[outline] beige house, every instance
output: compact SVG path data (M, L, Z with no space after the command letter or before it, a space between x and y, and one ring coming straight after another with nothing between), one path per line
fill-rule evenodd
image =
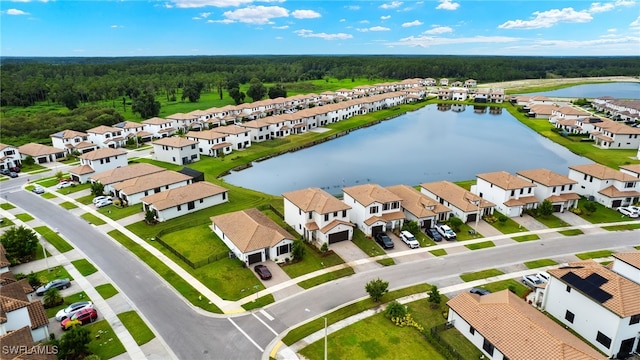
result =
M421 184L421 193L433 199L437 202L451 209L451 214L459 218L464 222L475 221L483 216L493 214L493 209L496 205L451 182L447 181L434 182ZM448 220L448 214L438 217L438 221L444 221Z
M434 227L437 222L442 219L447 219L452 210L410 186L404 185L394 185L386 188L390 191L398 196L402 199L402 209L407 220L416 221L421 228L429 228Z
M228 190L222 187L206 182L197 182L184 186L171 189L157 193L141 198L144 212L149 211L153 211L155 220L162 222L180 216L217 205L228 201Z

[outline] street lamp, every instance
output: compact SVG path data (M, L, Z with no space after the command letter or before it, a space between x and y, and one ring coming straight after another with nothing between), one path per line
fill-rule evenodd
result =
M328 358L328 345L327 347L328 329L327 318L325 315L324 320L324 360L327 360ZM307 308L304 308L305 312L311 312L311 310Z
M43 255L45 260L45 264L47 268L47 271L50 272L50 268L49 268L47 256L46 251L44 244L44 239L41 235L40 240L41 240L41 244L43 251Z

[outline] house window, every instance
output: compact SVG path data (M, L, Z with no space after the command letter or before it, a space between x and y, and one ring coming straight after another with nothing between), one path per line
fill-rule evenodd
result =
M347 214L347 212L348 211L344 210L342 212L342 217L345 218L346 218Z
M279 256L283 254L287 254L287 253L291 252L291 245L290 243L288 244L281 245L277 247L277 255Z
M564 191L565 189L565 185L562 185L561 187L561 191Z
M377 213L378 211L378 206L372 206L370 209L370 214Z
M177 211L181 211L181 205L178 205L177 207Z
M515 196L515 190L512 190L511 192L511 196Z
M389 209L389 204L385 203L386 204L383 204L382 210L385 211Z
M584 176L584 180L586 181L588 176L586 173Z
M629 182L625 183L625 188L633 188L634 186L634 182Z
M524 194L524 189L520 189L520 194Z
M531 193L533 188L528 188L528 193L530 194Z
M324 221L328 221L329 219L329 214L324 214Z
M629 325L633 325L639 323L640 323L640 314L636 315L631 316Z
M337 217L338 213L336 212L334 212L333 215L334 218Z
M202 204L203 203L203 199L200 199L199 202L200 203Z
M555 186L552 188L552 192L556 192L556 187Z
M469 330L470 334L475 335L475 328L472 326L471 325Z
M227 194L228 193L224 192L222 194L222 200L226 200L226 196Z
M567 310L565 314L565 320L569 321L568 322L573 324L575 316L573 313L568 310Z
M302 211L301 213L301 209L299 209L299 215L301 215Z
M610 348L611 343L611 339L599 331L598 331L596 339L596 341L606 347L607 349Z
M493 353L495 348L493 344L486 339L484 339L483 346L483 350L484 350L491 356L493 356Z
M193 210L195 208L195 204L194 201L191 201L187 203L188 210Z
M566 292L570 293L571 292L571 288L568 284L566 287Z
M309 212L308 215L308 219L311 220L312 218L312 212Z

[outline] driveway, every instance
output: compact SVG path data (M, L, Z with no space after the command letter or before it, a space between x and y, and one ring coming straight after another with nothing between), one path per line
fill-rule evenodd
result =
M269 269L272 275L272 278L268 280L261 280L257 274L253 269L254 266L258 264L254 264L250 267L259 282L260 280L266 288L272 287L285 282L291 280L290 276L278 264L270 260L259 264L266 265ZM276 302L277 301L286 298L304 290L304 289L297 285L291 285L293 286L288 286L280 290L274 291L272 294ZM247 289L251 292L248 294L254 293L256 289Z
M533 218L529 215L525 215L518 217L518 216L511 218L516 222L524 227L530 231L543 230L548 229L548 227ZM542 239L557 237L558 235L553 232L548 233L541 233L537 235Z
M478 223L477 229L474 221L469 222L466 224L473 228L476 232L480 234L484 237L485 237L499 236L503 234L497 229L490 224L483 220L479 220Z
M586 225L591 225L591 223L577 215L569 211L563 212L554 212L554 215L569 224L573 226ZM603 229L598 227L588 228L582 229L585 234L589 234L607 232L607 231Z
M330 249L334 251L339 256L347 263L349 263L368 258L368 255L366 254L358 247L351 241L342 241L330 245ZM367 262L367 263L358 265L354 264L350 264L356 273L382 267L383 266L375 262Z

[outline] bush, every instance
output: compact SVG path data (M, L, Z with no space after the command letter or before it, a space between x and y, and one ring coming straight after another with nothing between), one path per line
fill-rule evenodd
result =
M365 287L366 292L368 293L374 302L379 302L382 296L388 292L389 283L378 278L367 283Z
M400 318L404 317L407 313L407 308L403 305L396 301L392 301L392 302L388 304L387 308L385 310L385 316L390 319L396 318Z
M449 225L452 229L453 231L458 232L459 232L461 227L463 224L462 220L461 219L454 216L449 219Z
M326 253L329 249L328 245L326 242L321 246L320 250L322 253Z
M406 221L403 223L402 230L408 231L413 234L418 234L420 233L420 229L419 224L415 221Z

